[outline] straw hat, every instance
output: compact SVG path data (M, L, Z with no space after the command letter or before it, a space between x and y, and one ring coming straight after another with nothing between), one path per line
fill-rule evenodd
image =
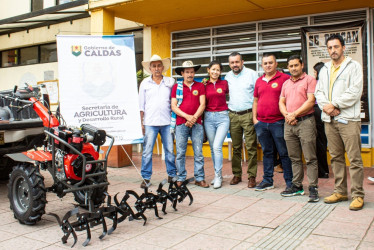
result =
M181 64L183 65L175 68L175 72L179 75L181 75L181 71L184 69L189 68L194 68L195 72L199 69L200 69L201 65L194 65L193 62L189 60L190 61L186 61Z
M145 71L146 71L151 74L153 73L151 72L150 71L150 66L151 62L160 61L161 61L164 67L162 73L166 72L170 67L171 62L170 59L171 58L166 58L162 59L159 55L154 54L149 61L142 61L142 65Z

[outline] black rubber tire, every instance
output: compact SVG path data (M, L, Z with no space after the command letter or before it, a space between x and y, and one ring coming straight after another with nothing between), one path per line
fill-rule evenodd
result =
M107 186L103 187L95 188L93 191L91 199L92 199L95 208L101 207L100 206L104 201L106 197L105 193L107 192L108 187ZM75 200L81 207L88 208L88 206L89 205L85 204L85 191L78 191L74 193ZM102 181L95 181L95 183L99 183L106 182L107 180L107 178L102 178L101 177ZM86 183L88 184L92 184L93 182L89 180L87 180Z
M10 203L10 207L12 211L13 209L14 217L22 224L32 225L41 220L42 215L45 213L46 197L46 190L44 184L44 177L40 174L38 169L32 164L28 163L20 163L14 167L10 175L8 186L8 196Z

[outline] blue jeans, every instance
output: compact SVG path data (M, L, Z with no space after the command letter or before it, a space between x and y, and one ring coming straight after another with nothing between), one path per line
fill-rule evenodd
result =
M165 152L165 159L167 174L172 177L176 177L175 154L174 156L173 139L172 135L170 132L170 124L165 126L145 126L145 133L143 146L142 161L141 174L144 179L149 180L151 179L152 171L152 157L154 145L158 135L160 132L162 142Z
M204 160L202 152L203 138L203 126L196 123L191 129L183 124L176 126L176 136L175 134L176 142L176 148L177 152L176 161L176 165L178 172L178 181L183 181L186 179L187 173L185 166L185 161L186 157L185 157L187 146L188 141L188 137L191 137L194 154L194 173L195 181L200 181L204 180L205 176L204 171Z
M214 112L210 112L206 111L204 115L204 126L205 130L209 143L211 151L212 158L216 175L221 176L223 160L222 147L224 140L227 135L229 128L230 122L228 114L228 111Z
M290 187L292 183L293 176L291 162L288 156L288 153L286 143L284 139L284 120L282 120L272 123L267 123L259 121L255 126L256 133L257 135L263 151L263 167L264 169L263 182L273 184L274 161L274 157L273 153L275 145L278 152L283 169L283 173L284 179L288 187Z

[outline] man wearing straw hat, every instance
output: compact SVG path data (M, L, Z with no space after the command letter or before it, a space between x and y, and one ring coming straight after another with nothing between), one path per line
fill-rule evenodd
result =
M142 128L144 136L142 159L141 173L143 180L141 184L141 188L144 188L149 185L152 174L152 156L154 145L158 135L160 133L165 152L165 160L168 177L168 181L171 182L172 178L176 176L175 156L173 149L173 139L170 132L171 110L170 100L172 87L175 79L161 75L170 68L170 58L161 59L161 57L157 55L153 55L149 61L143 61L142 64L145 70L152 75L143 80L140 86L139 93L139 102Z
M177 155L176 160L176 164L178 171L178 180L177 185L180 185L186 179L187 173L185 166L185 159L188 139L190 136L194 152L194 170L195 184L201 187L208 188L209 184L205 182L204 165L204 160L202 152L203 140L203 129L201 116L205 108L205 87L202 83L194 81L195 72L202 66L200 65L194 65L192 61L184 61L181 67L175 67L175 72L179 75L183 76L183 81L175 85L172 90L172 109L173 111L171 129L175 127Z

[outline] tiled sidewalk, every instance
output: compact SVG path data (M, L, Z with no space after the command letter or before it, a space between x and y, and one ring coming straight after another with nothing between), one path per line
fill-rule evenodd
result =
M161 215L164 219L158 220L151 210L147 211L148 223L143 227L143 221L125 221L119 224L115 232L101 240L97 237L103 232L99 225L93 229L91 243L84 249L278 249L374 249L374 185L367 180L367 176L374 176L374 169L365 169L364 189L366 193L364 210L353 212L348 209L349 201L326 206L322 201L314 204L307 204L308 195L286 198L279 196L285 187L282 174L274 173L275 189L262 192L258 192L247 188L246 176L243 176L243 182L235 186L230 186L229 182L232 177L231 170L231 162L224 160L223 187L216 190L212 188L204 189L191 184L188 186L194 197L194 203L188 207L188 199L177 205L178 211L174 211L169 205L167 209L168 215ZM72 238L65 245L61 243L62 232L54 218L44 214L42 221L34 226L21 225L14 219L9 207L6 183L2 182L0 186L0 249L67 249L72 245ZM127 189L142 193L139 187L141 178L133 166L118 169L113 168L109 169L109 193L113 195L118 193L121 198ZM54 194L47 194L46 213L53 212L61 216L74 207L72 195L67 195L61 200ZM150 190L155 192L159 182L166 178L165 166L160 156L154 156L154 173ZM333 191L333 177L329 179L319 179L319 190L321 198ZM211 159L205 158L206 180L210 182L214 175ZM78 243L74 248L83 250L82 244L86 237L85 233L78 232ZM188 176L193 177L193 158L188 157L187 162ZM261 181L263 163L259 162L257 182ZM133 158L136 165L140 168L140 156L135 154ZM46 186L52 182L46 172Z

